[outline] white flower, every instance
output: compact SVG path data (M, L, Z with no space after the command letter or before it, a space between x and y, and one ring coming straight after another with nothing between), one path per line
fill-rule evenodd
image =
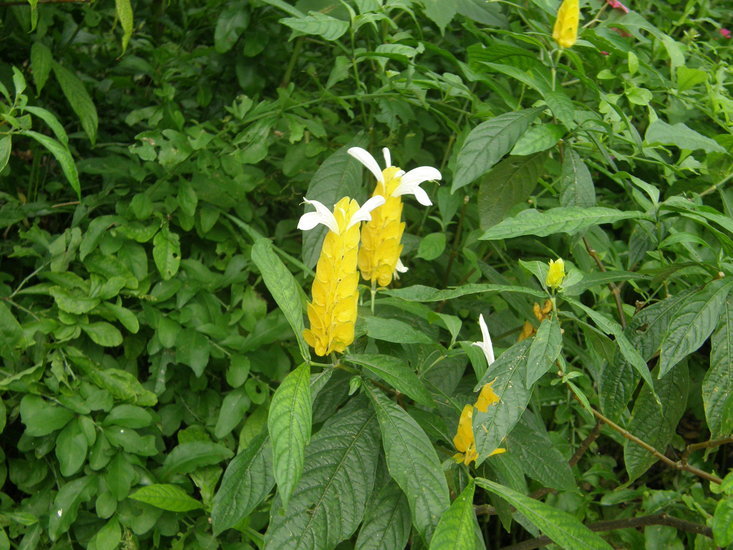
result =
M495 358L491 339L487 325L481 313L479 319L479 323L482 333L483 341L479 342L475 342L472 344L481 348L486 358L489 367L494 362Z
M437 168L426 166L422 166L406 172L402 170L397 171L392 177L399 178L400 182L390 195L396 197L404 195L414 195L420 204L427 206L433 205L427 194L419 185L426 181L439 180L443 177ZM363 164L376 178L381 183L385 183L384 173L380 168L378 163L370 153L364 149L359 147L353 147L348 150L349 154ZM393 167L391 161L391 155L388 148L383 148L383 154L386 166L385 170Z
M332 211L319 201L304 199L304 202L315 207L315 211L306 213L302 215L297 225L298 229L305 230L311 230L319 224L323 224L336 234L340 234L340 230L339 225ZM351 217L345 229L347 230L357 223L371 220L371 211L385 203L385 198L381 196L375 196L366 201Z

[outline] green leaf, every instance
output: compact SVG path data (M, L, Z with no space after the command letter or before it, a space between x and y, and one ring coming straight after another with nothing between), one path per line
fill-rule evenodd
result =
M719 547L726 547L733 543L733 498L724 498L719 501L715 509L712 523L712 527L715 545Z
M474 391L479 391L485 384L493 382L494 393L498 396L499 402L488 407L486 412L475 411L473 415L473 428L478 456L476 464L480 465L491 453L501 446L501 442L512 430L524 412L531 395L531 389L526 386L527 375L526 370L530 342L526 340L514 345L499 356L475 388Z
M93 145L96 141L98 122L98 117L95 105L81 80L73 73L58 63L53 62L53 71L64 95L75 113L79 118L82 127Z
M35 41L31 47L31 65L33 77L38 95L40 94L47 80L53 65L53 59L51 51L46 45L39 41Z
M319 12L311 11L307 16L296 18L293 17L280 19L281 23L302 34L319 36L328 41L335 41L346 33L349 28L349 23L345 21L329 16Z
M521 136L511 151L511 155L516 156L528 156L543 152L555 146L565 133L564 127L554 124L540 124L531 127Z
M23 336L23 330L21 326L13 315L9 308L2 302L0 302L0 346L2 349L9 350L15 347Z
M544 91L543 96L547 105L558 120L569 130L575 129L576 124L574 120L575 110L572 99L566 94L560 91Z
M123 341L122 333L112 324L105 322L96 322L84 325L80 325L83 331L97 344L104 347L113 347L121 345Z
M88 501L94 493L97 485L97 478L92 476L85 476L69 482L62 486L56 496L49 514L48 527L48 534L51 540L55 541L63 534L67 532L76 519L79 506L84 502Z
M613 548L599 536L591 531L576 518L566 512L524 495L510 488L482 478L476 478L476 484L488 490L506 500L521 513L534 525L554 542L566 550L610 550Z
M265 537L265 550L281 549L316 550L333 547L353 534L361 521L374 484L379 450L379 434L374 414L362 400L353 401L329 419L307 447L303 473L286 509L277 501L273 504L269 527Z
M697 350L708 338L716 327L727 296L733 283L729 277L711 282L699 291L688 297L676 311L670 322L661 344L661 351L659 376L662 377L683 358Z
M275 253L269 240L265 239L257 239L252 247L251 256L253 261L257 266L267 287L289 323L296 337L301 354L305 361L310 361L310 351L303 338L304 325L303 320L303 305L301 299L301 290L291 273Z
M80 470L86 459L89 443L86 436L82 431L78 419L68 423L59 434L56 441L55 454L59 462L61 474L66 477L72 476Z
M6 135L1 137L0 138L0 173L6 167L9 161L10 156L12 149L12 139L11 135Z
M222 10L217 20L214 35L214 46L216 51L221 54L230 51L248 25L250 20L249 12L246 7L246 3L233 2L226 5Z
M142 428L150 426L153 422L153 418L150 412L142 407L126 404L122 404L113 408L106 417L102 423L103 426L114 425L131 428Z
M27 394L20 400L20 415L22 423L26 426L25 434L32 437L42 437L62 428L74 417L74 413L66 408L58 406L36 395Z
M456 163L457 167L451 191L453 192L469 184L488 171L507 153L512 149L517 141L526 130L531 122L538 116L542 109L534 108L515 112L506 113L480 124L469 133L458 155Z
M519 286L487 284L468 284L452 289L438 289L422 285L415 285L399 289L386 289L383 293L409 302L440 302L455 299L466 295L492 293L519 293L528 295L537 298L542 298L546 297L546 293L539 291Z
M442 0L423 0L425 15L436 24L443 34L445 30L445 27L449 24L456 14L457 8L456 2L446 2Z
M115 0L116 13L121 25L123 31L122 42L122 53L124 54L126 50L133 31L133 11L131 5L130 0Z
M456 498L447 511L442 515L435 532L430 542L429 550L475 550L476 544L474 532L475 514L473 506L473 501L475 486L473 480L469 480L468 485Z
M176 362L188 365L193 370L197 377L202 376L209 362L210 356L210 349L209 342L206 336L194 329L186 329L177 332L175 343Z
M633 211L623 211L602 207L559 207L542 212L532 209L525 210L516 216L505 220L485 232L479 239L484 240L495 240L512 238L529 235L533 235L542 237L559 233L572 234L600 224L613 223L621 220L644 217L643 212Z
M173 512L186 512L197 509L202 508L202 503L185 493L179 486L168 484L154 484L142 487L129 496L132 499L146 503L161 509Z
M423 332L416 329L411 325L403 321L395 319L388 319L372 316L363 318L365 323L368 336L375 339L394 343L413 344L429 344L433 342L432 338Z
M180 266L181 256L180 240L178 234L169 230L168 225L162 227L155 236L153 240L153 259L158 270L164 280L171 279L178 271Z
M217 439L224 439L245 418L245 414L249 408L252 402L248 396L245 388L241 388L228 393L222 401L216 425L214 429L214 434Z
M556 316L551 319L548 319L541 322L536 334L532 340L528 354L526 372L527 377L526 382L526 387L531 388L535 382L541 378L553 365L562 350L562 336L560 326Z
M443 232L435 232L427 235L421 239L416 256L417 257L429 261L431 261L439 257L445 249L446 245L446 234Z
M352 354L345 357L347 361L364 367L399 391L421 404L428 407L434 407L435 405L431 396L421 381L405 361L392 356L376 354Z
M116 516L113 516L96 534L93 539L96 550L115 550L117 549L122 538L122 534L119 522Z
M158 402L155 394L144 388L135 375L126 371L115 368L108 368L100 369L88 358L79 354L77 349L73 353L69 353L69 357L74 364L85 372L93 383L111 393L117 400L128 402L142 406L153 406Z
M305 448L311 436L312 420L310 377L310 363L304 363L285 378L274 394L268 416L268 429L272 445L274 472L283 506L287 508L289 499L302 474Z
M710 438L715 439L723 437L733 432L733 415L726 411L733 411L733 299L729 294L723 307L717 330L711 339L710 366L704 377L702 385L702 395L707 423L711 433Z
M60 165L65 177L75 192L78 198L81 198L80 191L80 184L77 169L72 157L67 147L52 138L30 130L22 131L22 133L34 139L49 151L54 157Z
M716 152L725 153L726 149L712 139L702 135L687 126L681 122L671 125L659 119L657 119L649 125L646 131L644 141L648 144L652 145L657 144L675 146L684 150L692 150L701 149L707 152Z
M201 467L216 464L228 459L233 455L232 451L225 446L208 441L192 441L179 444L175 447L166 455L160 475L163 478L167 478L176 473L189 473L194 471Z
M355 544L355 550L403 550L408 540L411 529L410 509L405 495L394 481L389 480L369 500L363 523Z
M594 185L590 172L580 156L573 149L567 148L563 160L560 184L562 191L560 200L562 205L566 207L591 207L595 205L596 201Z
M543 169L547 156L541 153L524 157L509 157L498 164L487 174L481 178L478 194L478 209L481 229L487 229L495 225L504 219L509 211L516 205L527 200L535 188Z
M65 130L56 117L49 111L41 107L29 106L25 106L23 110L43 120L51 129L59 142L65 147L68 147L68 137Z
M629 432L663 453L673 437L680 419L685 411L689 389L689 378L687 364L678 364L663 378L655 381L654 387L662 405L655 400L648 386L643 387L634 405L628 428ZM631 481L636 479L655 463L658 459L640 446L629 440L624 440L624 461Z
M414 525L425 540L429 541L443 513L449 506L449 497L447 483L435 450L427 435L412 417L403 409L378 390L367 385L367 392L377 412L387 464L390 474L406 495L410 506Z
M273 473L271 447L265 431L249 443L244 450L233 459L226 468L220 487L213 500L213 506L211 514L214 534L217 535L229 528L233 527L245 518L262 502L272 489L275 483Z

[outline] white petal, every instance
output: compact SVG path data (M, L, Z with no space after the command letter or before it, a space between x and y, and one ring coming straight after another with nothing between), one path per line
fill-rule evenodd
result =
M370 212L376 208L384 204L386 200L382 195L378 195L373 197L372 197L363 204L353 215L347 227L347 229L360 222L372 220Z
M396 271L400 273L404 273L408 271L408 268L402 263L401 259L398 259L396 266Z
M309 212L300 217L297 228L303 230L311 230L319 224L323 224L336 234L339 234L339 228L335 217L329 209L319 201L304 199L304 202L315 207L315 212Z
M402 183L409 185L414 184L419 184L425 181L438 180L442 179L442 175L436 168L428 166L423 166L416 168L409 171L402 176Z
M482 314L479 318L479 323L482 334L483 341L474 343L474 345L478 345L483 351L489 366L494 362L495 358L491 339L488 328Z
M419 187L419 184L413 184L410 186L405 185L402 182L391 195L394 197L405 195L414 195L419 203L425 206L430 206L432 203L428 195L423 189Z
M385 167L388 168L392 166L391 159L391 155L389 149L385 147L383 150L382 150L385 162Z
M346 152L363 164L377 179L380 182L384 182L382 172L377 162L371 154L363 148L357 147L352 147Z

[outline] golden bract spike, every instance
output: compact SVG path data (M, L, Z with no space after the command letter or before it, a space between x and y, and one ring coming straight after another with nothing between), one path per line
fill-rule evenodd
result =
M580 10L579 7L579 0L563 0L558 11L555 23L552 36L556 43L563 48L568 48L574 45L577 40Z

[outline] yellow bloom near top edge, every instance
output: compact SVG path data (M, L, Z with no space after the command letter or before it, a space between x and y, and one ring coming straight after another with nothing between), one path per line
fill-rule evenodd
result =
M556 43L563 48L568 48L574 45L577 41L579 20L580 15L579 0L563 0L558 11L553 30L552 36Z

